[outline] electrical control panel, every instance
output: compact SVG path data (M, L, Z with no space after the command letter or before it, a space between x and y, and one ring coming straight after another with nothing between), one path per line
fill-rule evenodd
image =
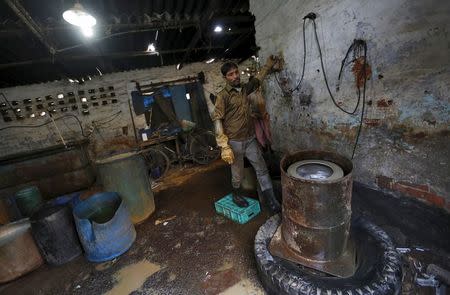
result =
M102 86L97 88L80 89L75 92L71 91L66 93L62 91L40 97L24 98L8 98L7 102L4 97L0 97L0 113L4 122L10 122L18 120L30 120L34 118L45 117L49 112L53 115L62 114L69 112L78 114L87 115L94 113L96 109L113 105L118 103L115 91L114 86Z

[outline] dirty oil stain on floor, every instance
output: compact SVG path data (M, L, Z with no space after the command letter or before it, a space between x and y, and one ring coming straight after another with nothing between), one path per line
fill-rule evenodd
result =
M152 263L144 259L136 263L127 266L118 271L114 276L116 282L113 288L104 295L120 295L129 294L134 291L139 289L149 277L160 270L161 266L157 264Z

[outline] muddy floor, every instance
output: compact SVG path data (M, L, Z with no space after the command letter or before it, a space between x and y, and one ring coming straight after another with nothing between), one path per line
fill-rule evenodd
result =
M253 251L253 239L259 227L269 215L263 212L245 225L238 225L216 214L214 210L214 203L230 191L230 173L228 168L218 162L208 167L188 168L172 172L166 181L158 183L154 186L156 206L157 210L148 220L136 226L137 236L135 243L128 252L113 261L97 264L87 262L82 256L69 263L58 267L43 266L37 270L17 280L5 285L0 285L0 294L153 294L157 295L180 294L234 294L239 295L252 294L264 294L257 277ZM371 219L386 229L400 247L411 249L404 255L405 267L403 294L434 294L434 289L417 287L414 282L414 276L419 272L416 268L419 262L424 265L433 262L450 269L450 217L440 211L432 210L422 204L401 199L393 198L359 185L355 185L353 208L354 214L362 214Z

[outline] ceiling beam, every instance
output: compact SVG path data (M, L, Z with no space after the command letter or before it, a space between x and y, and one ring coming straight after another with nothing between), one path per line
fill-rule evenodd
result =
M131 51L127 52L100 53L87 54L83 55L74 55L62 56L57 59L68 62L73 61L77 61L89 59L93 59L101 57L105 58L116 59L129 58L146 56L151 57L159 57L155 54L150 54L145 51ZM36 59L17 62L10 63L0 64L0 70L17 67L31 65L51 63L53 62L53 58L42 58L40 59ZM180 49L166 50L159 51L159 55L165 54L182 53L187 51L187 48ZM190 51L201 51L208 50L223 49L223 47L198 47L196 48L191 48Z
M26 10L20 3L19 1L15 0L4 0L5 2L23 22L27 27L35 36L48 50L51 55L53 55L56 53L56 49L46 37L42 30L39 26L31 17Z
M213 1L210 1L208 7L202 17L200 21L199 27L191 40L181 62L181 68L188 59L190 54L193 47L197 45L197 44L200 40L202 36L202 32L203 26L207 25L214 15L214 10L217 6L217 0Z
M159 21L148 23L124 23L102 24L97 24L95 29L109 31L113 32L123 30L140 30L138 29L147 30L164 30L181 29L198 26L198 22L190 20L185 20L181 21ZM55 33L61 31L79 31L78 27L71 25L60 24L52 26L41 27L41 31L44 33ZM4 36L22 34L26 33L26 30L19 28L12 28L4 27L0 29L0 37Z

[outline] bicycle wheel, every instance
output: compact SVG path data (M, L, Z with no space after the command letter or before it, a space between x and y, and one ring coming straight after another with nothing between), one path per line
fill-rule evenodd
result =
M220 156L220 149L217 145L214 133L210 131L206 131L198 133L192 134L190 142L189 149L193 161L199 164L205 165L210 163L215 160Z
M142 154L146 162L148 170L149 175L152 180L156 180L162 178L166 173L170 167L170 163L169 159L166 154L162 151L158 149L154 148L150 148L145 150Z

